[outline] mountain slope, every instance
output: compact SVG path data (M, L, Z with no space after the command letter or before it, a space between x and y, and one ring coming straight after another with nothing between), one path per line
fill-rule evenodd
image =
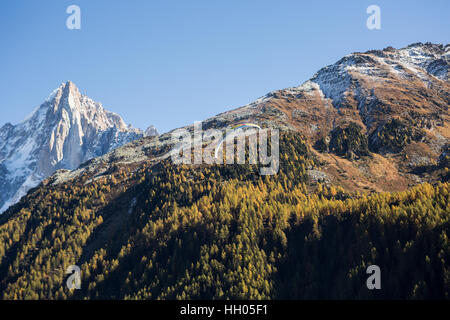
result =
M36 186L42 179L47 177L59 169L75 169L83 162L89 159L100 156L130 141L140 138L144 135L141 131L125 125L121 117L104 109L102 105L81 94L78 89L72 82L68 81L55 90L45 102L26 119L17 125L6 124L0 130L0 204L1 212L7 209L10 205L15 203L32 187ZM150 131L150 135L156 133Z
M263 127L280 128L280 171L274 176L260 176L257 165L174 165L169 156L176 151L170 133L155 137L143 137L86 162L74 170L59 170L31 191L0 217L0 291L3 299L343 299L448 299L450 295L450 226L448 130L448 46L415 44L405 48L352 54L321 70L309 81L298 87L275 91L246 106L220 114L203 122L203 129L216 128L223 129L241 122L253 122ZM382 277L382 290L368 290L366 267L373 264L380 266ZM65 272L70 264L81 267L81 290L68 290L65 285L68 276Z
M400 191L421 182L435 182L441 179L442 173L441 163L450 138L450 123L449 119L450 89L449 77L450 63L450 46L417 43L402 49L389 48L348 55L337 62L320 70L308 81L297 87L274 91L245 106L217 115L202 122L203 130L211 128L225 129L234 124L244 122L256 123L264 127L300 132L306 136L315 154L323 164L319 170L328 183L341 186L350 191ZM104 164L112 161L137 162L147 159L159 160L171 156L167 151L173 148L170 132L155 139L147 138L96 160L88 166L72 173L60 174L61 179L70 178L87 170L96 171L106 170ZM185 128L193 131L192 125ZM103 163L100 167L95 163ZM348 138L342 138L351 133Z
M313 195L307 191L307 167L317 165L304 137L293 132L281 135L280 173L273 176L260 176L257 167L247 165L175 166L169 161L114 164L108 172L95 174L85 173L69 181L53 185L50 178L0 217L0 290L3 299L341 299L448 299L450 293L449 184L422 185L405 192L362 195L346 193L342 188L319 188ZM366 286L366 268L374 263L382 269L382 290L368 290ZM65 286L68 276L64 272L70 264L81 268L81 290L70 290Z
M318 157L328 164L323 169L333 184L338 184L352 190L394 191L401 190L428 179L413 173L418 164L432 166L444 151L450 137L449 107L450 101L450 85L449 81L450 59L450 46L417 43L402 49L389 48L361 53L353 53L335 63L320 70L311 79L300 86L272 92L250 104L241 108L221 114L206 121L205 126L226 125L241 121L255 122L264 126L295 130L304 133L313 145L318 143ZM347 161L358 157L358 147L342 150L342 146L330 145L336 142L340 132L353 123L358 125L362 137L367 140L367 151L372 151L371 157L355 161Z

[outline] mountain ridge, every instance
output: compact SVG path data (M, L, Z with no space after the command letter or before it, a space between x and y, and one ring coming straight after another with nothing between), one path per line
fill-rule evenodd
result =
M400 191L420 182L435 181L438 177L424 177L413 172L419 164L433 166L443 154L450 137L450 126L448 108L450 101L449 73L450 69L450 45L415 43L401 49L389 47L382 50L372 50L362 53L357 52L347 55L333 64L320 69L311 79L298 86L273 91L244 106L224 112L203 121L203 129L214 128L222 129L240 122L254 122L264 127L301 132L307 136L316 156L327 164L320 169L330 182L352 191ZM121 159L125 162L143 161L151 154L152 161L169 157L170 153L163 154L157 150L171 150L170 132L155 138L146 138L102 157L102 162L109 162L112 158ZM348 126L353 124L357 135L365 141L366 146L343 147L329 144L336 144L345 133ZM72 177L78 173L74 172L69 175L65 172L54 180L66 181L65 175ZM358 154L370 155L357 161ZM183 127L193 131L193 125ZM89 166L77 171L83 173ZM392 140L394 134L401 138ZM127 158L127 151L133 156ZM145 153L144 149L153 151ZM367 149L362 151L357 148Z

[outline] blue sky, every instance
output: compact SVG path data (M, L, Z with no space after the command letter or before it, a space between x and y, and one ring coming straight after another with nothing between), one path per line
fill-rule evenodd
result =
M73 81L81 91L123 117L126 122L143 129L152 123L162 132L244 105L270 91L300 84L308 79L319 69L352 52L383 48L390 45L399 48L415 42L449 43L450 27L448 18L450 0L422 1L394 1L366 0L344 1L231 0L223 1L207 0L203 1L97 0L1 0L0 6L0 126L7 122L17 123L32 111L61 83L67 80ZM376 3L381 9L381 30L367 30L366 25L366 7ZM66 25L66 8L74 3L81 8L81 30L67 30Z

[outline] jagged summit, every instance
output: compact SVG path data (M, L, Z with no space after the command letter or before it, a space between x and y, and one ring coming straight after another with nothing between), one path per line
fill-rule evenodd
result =
M159 134L156 128L152 125L150 126L145 130L144 134L146 137L157 136Z
M36 186L42 179L50 175L57 169L75 169L83 162L94 157L100 156L128 142L144 136L144 132L131 126L127 126L120 116L104 109L101 103L97 102L82 94L75 84L71 81L66 81L53 91L48 98L25 119L17 125L7 124L0 128L0 212L5 210L23 196L29 188Z

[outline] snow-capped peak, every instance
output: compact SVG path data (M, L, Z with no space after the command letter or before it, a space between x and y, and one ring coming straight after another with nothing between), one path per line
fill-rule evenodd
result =
M448 81L450 70L450 46L448 45L425 43L416 43L401 49L395 49L389 46L383 50L374 50L362 53L357 52L345 56L334 64L321 69L314 75L310 81L319 85L324 97L332 99L335 106L339 104L352 85L357 86L356 79L363 78L369 79L374 82L382 82L386 79L386 75L390 73L400 78L404 78L414 76L427 85L430 81L429 77L433 76L441 80Z
M97 102L82 94L73 82L67 81L54 90L46 100L23 121L16 125L7 124L0 129L0 213L20 199L31 188L58 169L75 169L83 162L94 157L100 156L130 141L145 136L142 131L126 125L120 116L104 109L101 103Z

